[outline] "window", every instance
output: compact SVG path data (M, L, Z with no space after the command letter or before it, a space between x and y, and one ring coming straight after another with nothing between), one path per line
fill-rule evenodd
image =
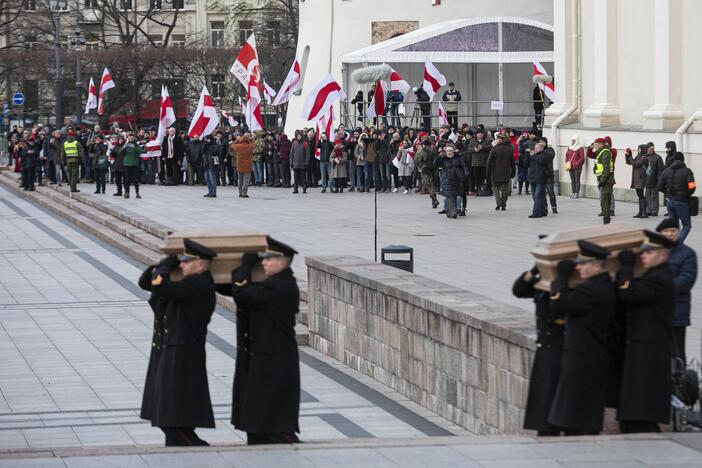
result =
M277 21L268 21L267 24L267 38L269 45L276 45L280 44L280 23Z
M24 10L29 11L36 11L37 7L36 4L36 0L24 0L23 2L23 6Z
M211 77L211 93L214 98L221 99L224 94L225 84L225 78L224 74L212 74Z
M184 0L168 0L171 4L172 5L172 9L183 9L184 7Z
M86 41L85 45L85 50L99 50L100 46L100 45L99 41L89 42Z
M98 4L99 0L85 0L84 4L86 9L87 8L90 9L94 9L98 8Z
M158 99L160 103L161 92L161 88L163 85L167 86L169 95L175 105L174 99L184 96L184 80L181 78L174 78L172 79L155 79L151 80L151 91L152 99Z
M215 21L210 23L211 37L211 46L215 48L219 48L224 47L224 22L220 21Z
M38 48L37 40L37 36L35 35L25 35L24 38L25 49L34 49Z
M132 8L132 0L119 0L119 8L122 10L131 10Z
M238 25L239 29L239 45L241 46L245 45L247 40L252 33L253 35L253 22L247 20L245 21L239 21Z
M170 43L172 47L184 47L185 45L185 34L173 34L170 39Z
M162 8L162 0L150 0L149 3L149 8L152 10L161 10Z
M149 40L153 45L157 47L161 47L163 44L163 35L161 34L151 34L149 35L148 36Z

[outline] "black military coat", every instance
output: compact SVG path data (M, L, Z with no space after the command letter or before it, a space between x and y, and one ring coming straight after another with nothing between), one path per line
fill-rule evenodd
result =
M672 383L671 376L672 341L672 318L675 307L675 289L673 276L667 263L646 271L640 278L623 281L618 290L620 301L625 305L626 325L626 339L618 419L622 421L647 421L668 424L670 419Z
M275 434L299 432L300 376L298 348L295 336L295 316L299 311L299 289L290 267L256 284L250 281L250 269L243 266L231 273L233 277L248 277L249 281L238 287L234 281L231 293L237 305L237 353L233 389L232 417L231 421L235 428L249 433Z
M548 422L547 417L554 397L560 374L564 337L564 323L561 317L555 313L550 306L549 293L535 289L536 278L527 282L522 274L515 282L513 286L513 294L517 297L534 299L536 311L537 348L533 362L529 385L529 390L523 428L540 431L557 431L561 429Z
M142 275L139 281L140 287L152 293L149 302L154 313L154 332L141 409L141 418L151 421L152 426L193 428L198 427L215 427L207 377L205 343L208 324L216 306L215 287L210 271L185 277L182 281L171 281L168 275L163 275L152 283L152 272L154 267L149 267Z
M606 271L585 281L572 289L564 289L552 297L551 306L556 313L564 314L566 321L565 339L560 378L548 419L550 423L563 428L593 432L602 431L603 416L608 394L608 378L610 374L611 356L610 340L615 326L617 301L615 285Z

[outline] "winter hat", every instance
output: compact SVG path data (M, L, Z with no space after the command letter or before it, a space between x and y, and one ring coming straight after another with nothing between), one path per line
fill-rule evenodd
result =
M612 141L609 135L604 137L604 142L609 146L611 147L612 145Z
M69 137L74 137L75 135L75 131L71 129L72 130L68 130L67 135Z
M680 227L679 222L677 219L667 218L660 222L656 228L656 232L660 232L665 229L674 228L679 229Z

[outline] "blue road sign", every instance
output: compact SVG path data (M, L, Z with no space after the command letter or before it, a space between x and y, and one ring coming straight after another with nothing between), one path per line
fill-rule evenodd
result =
M25 101L25 97L22 93L18 92L13 95L12 100L13 104L18 105L23 105Z

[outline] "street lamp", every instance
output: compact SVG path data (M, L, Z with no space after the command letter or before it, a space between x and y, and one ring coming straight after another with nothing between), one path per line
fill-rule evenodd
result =
M76 125L80 126L81 122L82 94L81 65L80 53L85 42L84 36L82 34L80 27L75 28L74 36L71 40L71 45L74 47L76 59L76 80L75 84L76 88ZM75 15L79 15L78 9Z
M61 68L61 53L60 30L60 13L67 9L68 0L54 0L51 5L52 15L54 20L55 32L55 55L56 69L54 86L55 98L56 127L61 129L62 123L62 111L61 107L62 91Z

